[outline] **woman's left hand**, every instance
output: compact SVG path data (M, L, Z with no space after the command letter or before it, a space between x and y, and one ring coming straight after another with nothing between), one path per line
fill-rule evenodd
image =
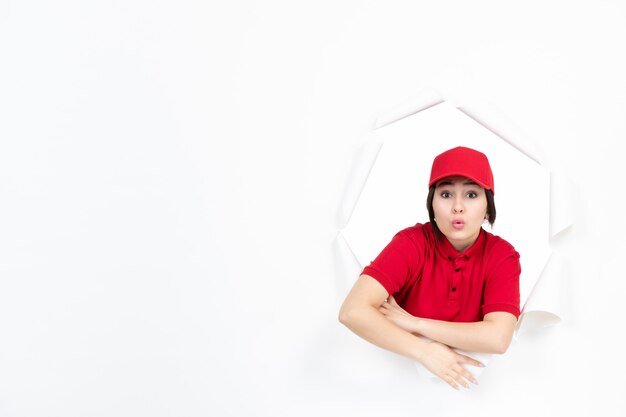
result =
M387 301L383 303L379 309L380 312L399 327L411 333L417 333L417 326L419 318L411 315L398 305L393 296L390 296Z

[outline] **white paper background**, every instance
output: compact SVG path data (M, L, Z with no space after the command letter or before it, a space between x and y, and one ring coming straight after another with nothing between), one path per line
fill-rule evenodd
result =
M621 171L626 108L626 66L621 53L626 35L626 8L616 2L386 2L196 1L60 2L0 1L0 416L191 416L392 415L397 416L602 414L619 416L625 407L620 306L624 291ZM537 141L547 166L573 180L575 225L555 237L552 244L565 263L561 324L527 334L503 356L493 358L474 389L462 392L423 383L412 363L366 344L337 323L337 311L346 291L336 232L343 226L337 212L354 156L379 115L409 102L430 87L491 104L492 111ZM532 195L520 194L532 205Z

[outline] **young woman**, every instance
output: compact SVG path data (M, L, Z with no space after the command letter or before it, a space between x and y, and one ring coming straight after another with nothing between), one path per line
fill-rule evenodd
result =
M521 271L518 254L508 242L484 230L482 224L488 222L493 225L496 217L493 175L487 157L482 153L466 147L456 147L436 156L432 165L427 202L430 222L413 226L399 232L370 265L365 268L343 303L339 316L340 321L359 336L380 347L416 360L453 388L466 387L477 381L463 365L483 366L480 362L456 352L452 348L473 352L504 353L509 346L519 314L519 276Z

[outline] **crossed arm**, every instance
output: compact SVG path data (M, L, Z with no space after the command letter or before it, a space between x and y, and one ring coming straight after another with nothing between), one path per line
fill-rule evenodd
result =
M483 366L480 362L452 350L451 347L469 351L488 353L504 353L510 344L516 321L515 315L503 312L488 313L481 322L465 323L448 322L415 317L403 310L387 292L379 282L367 275L362 275L357 281L343 303L338 319L357 335L380 347L413 359L421 363L434 374L456 389L459 384L468 387L467 381L476 383L475 378L461 365L466 364L477 366ZM415 335L422 335L434 341L427 342Z

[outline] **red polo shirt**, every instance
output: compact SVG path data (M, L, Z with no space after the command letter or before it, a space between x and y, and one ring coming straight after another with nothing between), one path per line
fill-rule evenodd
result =
M520 313L519 277L521 270L519 256L514 247L503 239L482 229L473 245L463 252L458 252L442 234L440 241L436 239L430 223L416 225L399 232L370 265L364 268L363 273L372 277L382 284L385 288L407 312L418 317L458 322L469 322L482 321L485 314L496 311L506 311L518 317Z

